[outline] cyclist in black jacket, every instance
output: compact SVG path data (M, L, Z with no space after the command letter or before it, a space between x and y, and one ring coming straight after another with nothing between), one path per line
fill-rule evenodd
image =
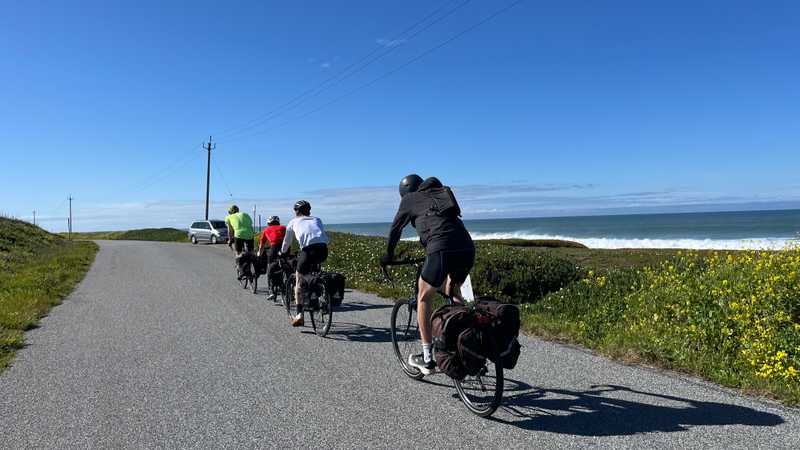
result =
M417 368L427 375L434 371L435 363L432 358L431 307L431 299L438 289L458 301L462 301L460 289L474 263L475 249L473 242L460 217L460 211L452 193L434 176L423 181L418 175L412 174L402 179L399 187L401 201L390 231L386 253L381 259L381 264L385 265L393 260L395 248L400 239L404 227L410 223L417 231L421 243L426 250L426 259L421 273L417 303L418 320L423 350L422 354L409 355L409 364Z

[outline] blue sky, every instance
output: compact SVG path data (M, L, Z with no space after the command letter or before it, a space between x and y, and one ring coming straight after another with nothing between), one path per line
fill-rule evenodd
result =
M27 219L35 208L47 229L65 229L66 196L75 196L76 229L121 229L142 226L182 226L203 214L205 155L199 146L212 134L217 142L212 173L213 216L221 217L231 201L267 214L287 215L294 200L307 197L327 222L389 221L398 201L394 185L407 172L438 176L456 189L468 218L729 209L800 207L800 84L800 4L796 2L691 1L662 3L631 1L524 1L476 28L471 28L512 1L455 0L388 2L118 2L8 2L0 19L0 156L0 176L7 191L0 212ZM307 91L313 93L286 107L281 106ZM340 80L348 67L361 69ZM426 16L430 19L402 34Z

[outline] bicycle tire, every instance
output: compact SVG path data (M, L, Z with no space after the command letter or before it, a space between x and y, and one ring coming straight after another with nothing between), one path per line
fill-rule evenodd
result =
M240 270L238 266L237 265L236 271L237 279L240 285L243 289L247 289L247 281L246 277L242 276L241 270Z
M285 307L288 317L293 318L292 309L294 302L294 286L293 277L289 277L286 281L285 285L285 289L283 295L282 295L284 307Z
M462 381L454 380L455 386L458 392L460 398L468 410L480 417L485 418L490 416L495 412L502 402L504 386L504 374L502 364L497 358L497 363L492 363L491 360L487 359L484 373L474 376L467 376ZM493 386L488 389L485 386L493 382ZM488 375L494 371L494 377ZM494 370L490 370L490 366L494 366Z
M418 369L409 365L407 361L408 355L412 353L420 341L417 319L416 318L416 309L411 303L411 299L402 299L396 301L393 307L391 315L390 332L393 349L396 356L401 365L403 372L409 377L416 380L423 378L424 374Z
M322 288L322 295L320 295L319 303L319 307L314 309L310 312L312 327L317 335L324 338L330 330L332 323L332 316L333 310L332 303L324 284L320 281Z

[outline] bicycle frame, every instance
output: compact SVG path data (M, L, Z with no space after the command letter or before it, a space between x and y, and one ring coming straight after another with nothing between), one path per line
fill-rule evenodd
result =
M395 286L394 281L389 274L387 270L388 266L412 265L416 267L416 271L415 276L412 282L413 298L410 299L410 305L415 308L419 294L419 281L425 260L425 258L409 258L407 259L394 261L386 265L380 267L385 278L393 287ZM437 287L437 292L446 300L448 304L453 304L452 296L446 294Z

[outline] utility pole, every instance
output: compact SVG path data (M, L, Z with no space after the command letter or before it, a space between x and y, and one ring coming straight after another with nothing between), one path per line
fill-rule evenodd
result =
M68 236L71 241L72 227L72 222L73 224L72 215L72 202L73 198L69 195L69 209L68 230Z
M256 205L254 205L253 208L253 214L252 218L254 219L256 216ZM256 232L255 225L255 224L252 225L254 234Z
M258 230L260 230L262 229L262 225L261 214L259 214L258 217Z
M206 145L207 153L207 179L206 190L205 213L205 220L208 220L209 216L209 206L210 184L210 172L211 154L211 150L216 147L213 145L212 147L212 138L213 137L209 136L209 140Z
M33 210L33 225L36 226L36 210Z

